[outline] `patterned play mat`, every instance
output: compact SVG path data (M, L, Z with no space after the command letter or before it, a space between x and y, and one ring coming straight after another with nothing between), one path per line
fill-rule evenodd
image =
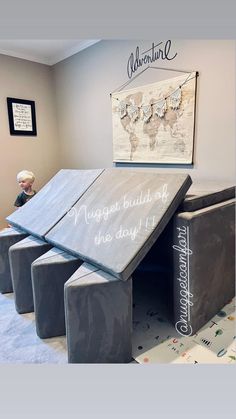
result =
M162 302L160 298L159 301L154 293L146 292L144 287L141 292L134 289L133 320L133 358L139 363L174 363L195 364L200 363L233 364L236 360L236 346L235 315L235 298L231 301L221 310L203 327L195 335L188 337L181 336L167 318L166 311L166 306Z

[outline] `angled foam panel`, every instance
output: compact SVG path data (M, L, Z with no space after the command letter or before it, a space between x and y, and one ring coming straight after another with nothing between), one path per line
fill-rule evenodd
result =
M96 180L72 208L46 236L46 240L58 247L70 252L81 259L93 264L120 279L127 280L157 239L181 202L191 184L191 178L184 174L161 174L151 171L106 169Z
M7 221L12 225L18 227L35 236L42 238L69 210L84 193L102 172L102 170L71 170L63 169L58 172L34 197L23 206L7 217Z

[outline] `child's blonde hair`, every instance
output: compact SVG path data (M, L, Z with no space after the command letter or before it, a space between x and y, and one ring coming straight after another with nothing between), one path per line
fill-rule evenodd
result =
M26 180L28 180L32 183L33 183L35 179L35 174L34 176L33 172L26 170L24 170L20 172L17 175L17 180L18 182Z

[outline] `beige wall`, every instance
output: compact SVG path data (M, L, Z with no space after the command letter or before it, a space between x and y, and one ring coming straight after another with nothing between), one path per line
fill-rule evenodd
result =
M127 61L130 54L139 44L141 52L151 47L151 41L140 42L126 41L103 41L54 66L56 97L59 127L61 157L65 167L76 168L92 168L112 166L112 131L111 108L109 93L115 90L121 85L128 80L126 69ZM157 171L184 172L189 172L195 181L204 179L230 182L235 181L235 41L185 40L172 41L172 52L179 55L172 61L156 61L153 65L161 67L190 71L199 70L197 102L194 168L158 168ZM134 81L128 88L157 81L167 77L179 76L172 72L166 72L149 69Z
M101 42L51 67L15 58L0 55L0 174L1 190L0 213L0 227L5 225L4 219L13 209L13 204L19 189L15 179L16 173L23 169L32 170L36 175L35 189L39 189L61 168L96 168L112 166L112 127L110 93L127 81L126 65L129 55L139 44L141 52L151 46L151 41L109 41ZM177 57L172 61L157 61L154 65L165 68L199 71L196 120L195 151L194 166L185 168L167 167L157 167L156 171L181 172L189 172L195 183L202 180L235 183L235 41L179 40L172 42L173 53L178 52ZM19 137L9 135L9 129L6 100L7 96L12 97L35 100L38 136L34 137ZM150 83L179 74L157 70L148 70L130 84L129 88L143 84Z
M14 209L13 205L16 196L20 191L16 181L16 175L20 170L25 169L32 170L36 176L35 187L37 191L59 169L58 139L52 79L52 69L48 66L6 56L0 54L0 182L1 186L0 211L0 227L5 226L5 217L11 213ZM9 129L6 98L10 97L33 100L35 101L36 111L37 137L14 136L10 136Z

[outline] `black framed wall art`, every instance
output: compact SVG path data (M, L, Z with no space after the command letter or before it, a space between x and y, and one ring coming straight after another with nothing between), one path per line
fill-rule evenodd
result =
M34 101L14 98L7 97L7 101L9 124L10 134L20 136L37 136L36 120L35 103Z

